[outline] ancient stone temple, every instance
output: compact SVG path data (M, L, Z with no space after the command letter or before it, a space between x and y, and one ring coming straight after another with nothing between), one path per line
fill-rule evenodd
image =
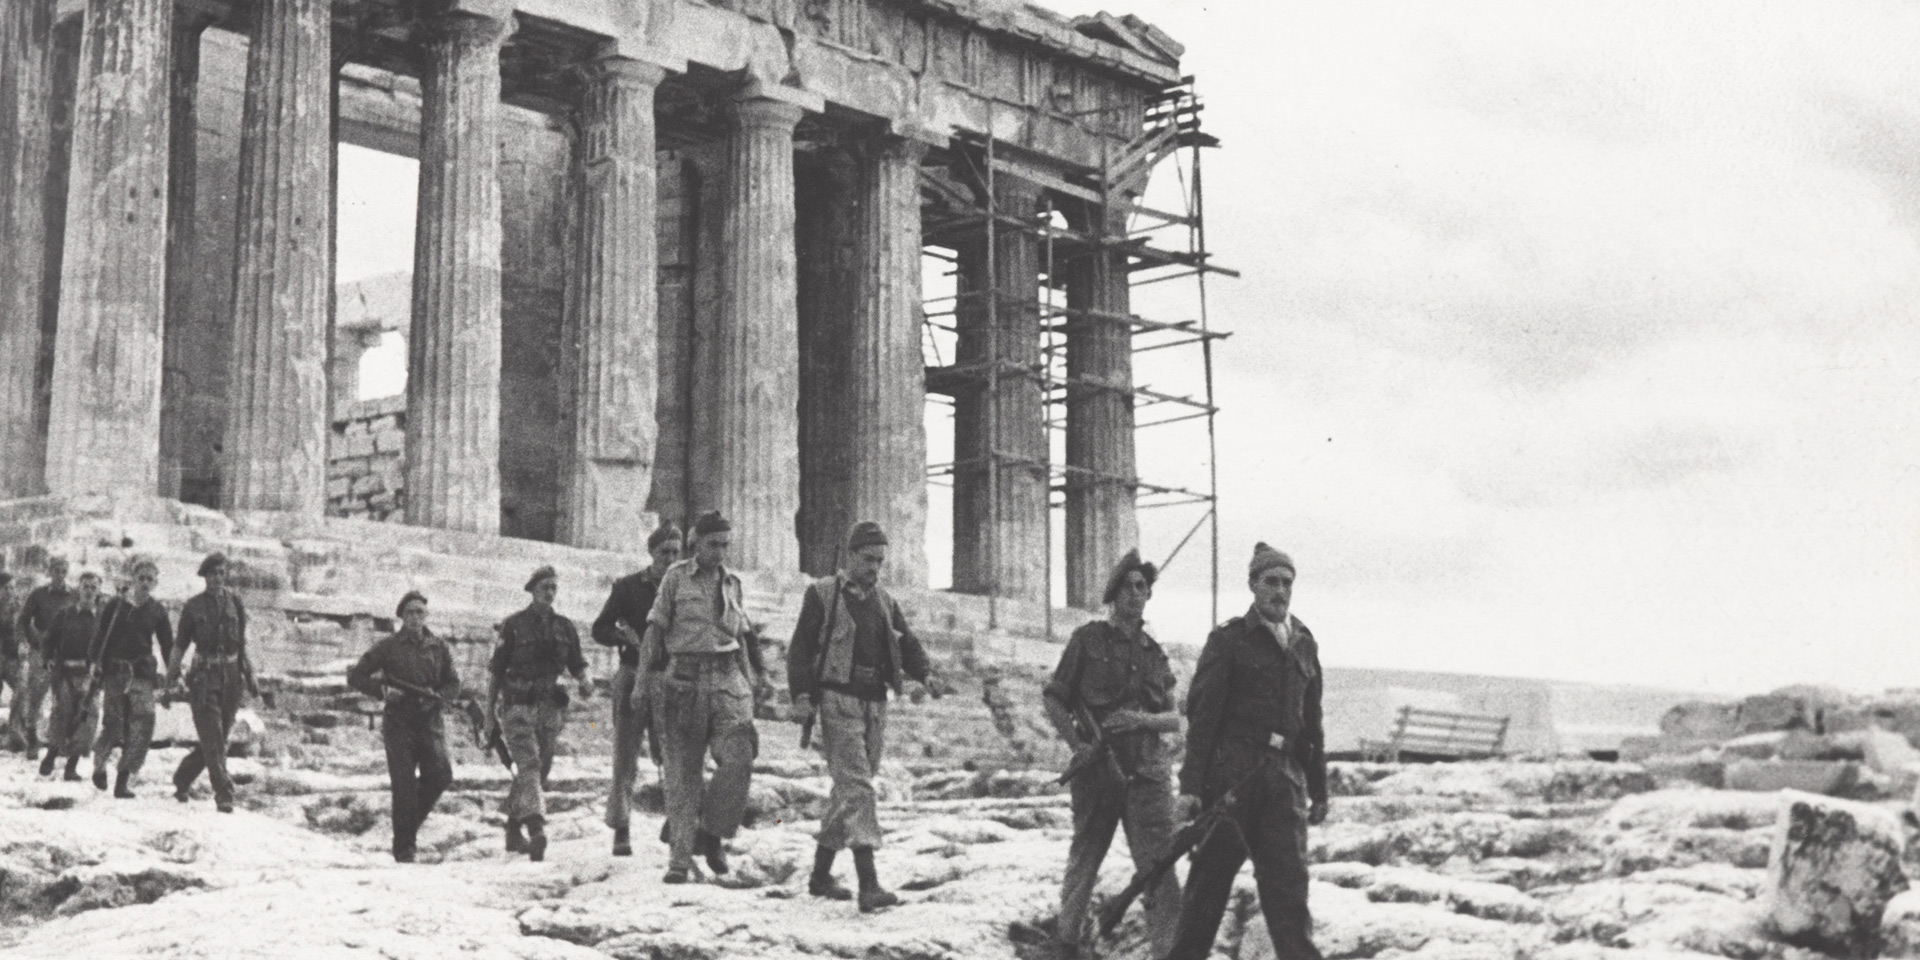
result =
M1101 571L1136 538L1129 270L1168 260L1127 239L1125 222L1153 164L1196 135L1169 99L1181 85L1177 43L1135 17L1067 17L1006 0L7 0L0 28L0 503L154 498L218 510L243 531L298 530L346 542L366 536L321 520L378 498L392 518L483 554L490 535L633 555L656 522L718 508L734 520L736 565L775 576L829 572L850 522L875 518L893 533L896 581L923 586L929 460L952 464L955 591L1042 602L1050 488L1065 489L1070 603L1097 608ZM339 143L418 159L416 247L405 316L387 318L408 342L405 396L356 421L351 362L382 324L337 325L332 254ZM956 355L934 368L923 359L922 259L937 248L957 269ZM923 413L930 393L952 398L956 449L929 452ZM1051 399L1041 376L1043 332L1065 343L1065 400ZM328 467L353 456L387 471L374 495ZM1048 403L1065 408L1066 464L1047 463ZM1040 309L1042 286L1064 292L1061 310Z

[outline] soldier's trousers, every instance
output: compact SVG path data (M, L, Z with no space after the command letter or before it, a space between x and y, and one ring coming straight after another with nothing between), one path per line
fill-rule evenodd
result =
M132 669L110 669L102 678L102 722L99 734L94 743L94 767L101 770L105 768L112 750L117 746L122 750L117 770L130 778L142 768L148 751L156 721L155 682L151 677L138 676Z
M47 660L37 652L23 650L18 668L19 678L11 705L8 724L12 739L23 747L34 746L39 743L38 730L39 719L49 693L52 679Z
M501 709L500 718L502 736L515 767L507 811L510 818L522 821L534 816L544 817L543 783L552 763L555 745L565 725L565 708L548 697L534 704L508 704Z
M452 781L452 772L442 716L437 708L424 709L413 707L389 706L383 716L382 730L390 778L393 843L394 852L414 851L419 828Z
M1308 905L1306 780L1295 761L1267 751L1246 783L1240 787L1220 826L1193 852L1178 932L1166 960L1205 960L1210 954L1237 873L1250 856L1253 861L1258 894L1276 956L1285 960L1320 960L1321 955L1311 940L1312 925Z
M70 758L89 754L95 735L97 717L93 701L87 697L88 677L83 661L77 668L55 663L50 677L53 707L48 726L47 750Z
M753 760L757 753L757 734L753 725L753 694L735 654L673 655L666 676L660 680L663 770L671 846L670 869L690 868L697 831L725 839L735 835L745 810ZM718 765L710 782L704 777L704 762L709 751Z
M640 711L643 695L634 689L638 666L621 663L611 684L613 739L612 783L604 821L610 828L623 829L629 827L633 785L637 776L638 756L643 740L644 717Z
M208 773L217 803L232 803L233 784L226 767L227 742L243 693L242 675L237 661L222 663L196 663L187 679L190 706L198 742L198 748L185 754L172 779L178 792L186 792L204 769Z
M1090 900L1117 826L1123 828L1135 870L1145 870L1166 853L1174 827L1172 788L1165 781L1134 777L1124 780L1112 763L1101 763L1084 770L1071 784L1074 829L1062 886L1058 933L1062 942L1088 945L1095 937L1089 914ZM1155 957L1162 957L1172 945L1181 910L1180 889L1175 873L1169 870L1158 883L1144 892L1143 901Z
M832 784L816 843L833 851L853 847L879 847L882 835L877 819L874 779L879 769L884 748L887 707L886 701L868 701L834 690L823 690L819 692L818 712L821 740Z
M4 685L9 692L10 716L5 726L4 737L9 748L14 748L16 740L19 748L25 746L24 736L17 736L11 718L11 712L17 711L27 696L26 683L29 666L26 659L27 654L23 652L18 657L0 661L0 685Z

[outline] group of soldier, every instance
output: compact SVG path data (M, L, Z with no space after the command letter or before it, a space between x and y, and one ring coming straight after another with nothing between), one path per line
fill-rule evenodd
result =
M80 781L80 759L92 754L92 784L104 792L113 751L121 752L113 776L113 796L133 798L132 783L143 764L154 732L157 702L183 698L190 706L198 744L184 756L173 776L175 798L185 803L202 771L208 773L217 809L232 812L235 792L225 764L229 738L243 695L259 696L246 644L246 609L237 594L226 586L228 559L216 551L197 568L206 589L183 604L177 631L165 607L153 595L160 569L152 559L135 557L125 567L126 580L112 596L103 596L99 571L81 570L75 587L68 585L69 563L58 556L46 561L47 580L16 603L13 576L0 571L0 680L11 689L11 705L5 731L5 747L40 759L39 775L52 776L64 756L63 780ZM53 704L41 737L41 713L50 694Z
M1237 872L1249 858L1277 956L1317 960L1307 906L1306 830L1327 815L1320 665L1314 635L1289 612L1295 567L1286 554L1259 543L1248 566L1249 610L1211 631L1180 710L1168 657L1144 624L1158 570L1131 551L1114 569L1103 596L1110 615L1074 631L1043 693L1047 716L1074 753L1068 769L1074 829L1062 887L1057 933L1062 957L1086 956L1095 938L1088 911L1099 868L1118 826L1143 877L1147 923L1156 956L1181 960L1208 956ZM640 751L645 746L660 770L667 815L660 839L670 848L665 883L687 883L698 875L696 856L716 876L729 873L725 844L741 826L758 739L754 709L771 687L739 579L727 566L731 526L719 513L706 513L686 537L670 523L649 536L650 566L616 581L590 633L597 643L618 649L619 669L612 679L613 777L605 815L615 856L631 856L630 811ZM218 809L231 811L234 791L225 768L226 741L243 691L258 696L246 644L246 609L226 584L226 558L216 552L199 567L207 589L185 603L176 633L152 592L159 572L151 561L134 560L126 593L101 602L98 573L82 572L77 591L66 586L67 563L49 561L49 582L31 591L0 637L0 678L15 689L8 738L31 756L42 747L35 723L41 697L53 693L41 775L66 756L65 778L78 780L77 761L92 746L94 784L105 790L108 755L121 748L114 795L128 798L152 732L156 692L189 699L200 743L175 772L176 797L184 801L202 768L209 772ZM888 704L909 678L939 694L925 649L880 581L890 545L879 525L862 521L850 530L841 571L808 585L787 655L787 682L804 743L816 729L832 782L807 891L872 912L900 902L877 878L873 854L882 841L874 784L884 751ZM514 769L505 830L505 848L539 862L547 850L543 791L570 699L565 674L584 700L593 690L578 632L553 606L560 583L553 567L540 567L525 584L531 603L503 621L489 663L484 718ZM462 691L450 647L426 628L428 600L416 590L400 599L397 630L368 650L347 674L350 686L383 702L383 732L392 788L393 857L412 863L420 825L453 778L442 715ZM834 864L841 850L852 850L857 892L834 878ZM1191 848L1184 895L1167 861ZM1181 733L1184 713L1185 753L1176 778L1168 738ZM105 723L92 735L94 693L100 693ZM12 589L0 578L0 605L11 604Z

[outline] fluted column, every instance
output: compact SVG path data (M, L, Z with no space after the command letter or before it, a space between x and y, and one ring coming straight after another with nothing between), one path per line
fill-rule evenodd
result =
M86 7L73 122L71 165L46 471L48 491L57 494L121 491L152 495L157 484L163 328L169 125L168 67L173 17L173 0L89 0Z
M331 216L331 0L256 0L249 53L240 160L233 331L222 501L228 510L272 510L321 517L326 503L328 305L331 267L328 247Z
M420 169L407 389L406 518L412 524L485 533L498 532L500 520L499 441L501 242L498 154L500 139L500 47L511 26L505 20L451 13L424 24Z
M1046 557L1048 490L1045 403L1037 372L1041 359L1038 283L1039 248L1036 234L1004 223L996 225L990 286L985 234L959 248L956 365L970 374L955 403L954 586L957 591L1034 601L1047 600ZM1039 187L1002 174L994 185L996 215L1032 220L1036 212ZM996 383L990 392L987 380L988 365L994 365Z
M41 290L45 266L47 169L52 137L53 24L56 0L13 0L0 9L0 132L0 204L0 499L30 496L45 490L45 444L37 425L36 383L41 344Z
M855 199L857 223L855 283L843 389L852 441L849 521L873 520L882 524L891 539L887 577L895 583L924 587L928 579L925 554L927 441L925 430L925 380L921 324L921 236L919 164L927 145L889 136L856 149Z
M1130 291L1123 253L1103 248L1066 266L1064 273L1069 310L1086 312L1071 315L1066 340L1067 366L1065 548L1068 605L1099 610L1107 573L1123 553L1139 545L1132 480L1136 477L1132 388L1131 328L1124 318L1130 311ZM1125 211L1116 211L1110 218L1105 234L1124 239L1126 226Z
M562 498L562 540L588 548L632 550L644 542L653 525L646 508L651 486L656 434L655 407L657 384L657 288L654 96L665 70L657 66L619 57L597 62L589 77L581 118L579 237L568 304L575 385L573 463Z
M718 507L733 521L733 561L742 568L785 573L799 568L795 523L799 500L797 397L798 341L796 297L793 132L804 111L800 106L780 100L754 96L735 102L722 207L722 295L714 333L719 375L712 384L714 465Z
M170 104L167 255L160 439L159 495L175 498L196 493L182 479L187 470L188 422L194 413L190 399L193 382L205 372L194 369L197 356L191 341L195 327L217 322L213 317L196 316L193 307L197 257L203 252L198 242L199 120L198 107L201 40L207 28L223 13L224 5L207 0L176 0L169 78Z

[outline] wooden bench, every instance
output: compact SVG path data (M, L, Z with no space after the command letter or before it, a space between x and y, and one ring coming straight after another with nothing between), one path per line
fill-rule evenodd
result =
M1510 717L1445 711L1403 705L1387 741L1361 740L1361 753L1369 759L1384 762L1428 762L1439 760L1481 759L1502 755Z

